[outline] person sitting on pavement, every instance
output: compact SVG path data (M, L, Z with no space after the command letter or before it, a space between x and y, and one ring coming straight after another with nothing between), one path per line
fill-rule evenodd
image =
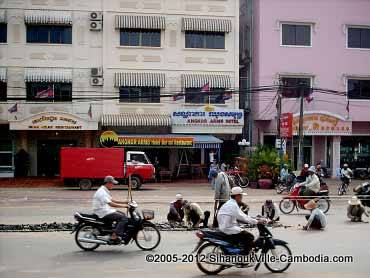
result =
M288 165L287 164L283 164L283 166L280 172L280 180L285 183L286 183L289 175L288 169Z
M279 210L276 204L271 200L266 200L263 206L262 207L262 216L267 218L268 219L273 222L277 222L280 220L279 211Z
M203 211L200 206L196 203L185 200L183 203L183 207L185 219L185 222L188 227L197 228L199 227L200 223L203 223L203 228L207 228L208 226L208 221L210 216L210 212L208 211Z
M104 180L104 185L100 186L98 190L94 194L92 203L93 209L93 213L107 223L111 223L116 222L116 227L115 227L111 236L111 243L118 243L122 240L118 237L124 237L124 233L125 229L128 219L125 213L116 210L116 208L127 208L128 201L121 201L113 199L111 195L109 190L111 190L114 184L115 186L119 182L115 180L113 176L106 176Z
M305 182L300 183L295 186L304 186L304 190L301 191L300 195L307 196L316 196L317 194L320 190L320 181L317 175L315 174L316 170L314 166L310 166L308 170L308 175L306 178Z
M247 215L241 211L239 205L242 201L243 197L248 194L244 193L241 187L235 187L231 189L231 199L224 204L220 209L217 216L220 231L229 236L230 239L234 242L239 242L243 244L245 254L249 254L250 250L254 247L254 238L253 234L241 228L238 222L255 225L256 224L265 224L267 220L263 219L257 220Z
M305 217L307 221L306 225L303 226L303 230L314 229L323 229L326 227L327 223L327 219L325 214L319 209L317 204L318 200L319 199L313 199L304 205L305 209L309 210L311 211L310 215L306 215Z
M365 214L368 218L369 216L369 215L364 207L361 203L361 201L356 197L358 196L353 196L348 202L347 213L347 217L353 222L363 222L362 217Z
M214 201L214 217L213 226L214 228L218 227L217 217L217 213L220 208L230 199L230 191L231 187L230 186L229 179L226 173L221 171L212 177L215 177L215 185L214 192L215 190Z
M175 200L170 203L170 207L169 212L167 216L167 220L171 222L176 222L180 223L182 222L184 217L183 204L183 198L181 194L177 194L176 193Z

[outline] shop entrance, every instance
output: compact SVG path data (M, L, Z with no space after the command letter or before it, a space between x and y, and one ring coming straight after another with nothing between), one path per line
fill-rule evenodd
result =
M76 141L70 140L39 140L37 143L37 176L46 176L48 177L59 176L59 172L60 152L61 147L72 147L76 146Z

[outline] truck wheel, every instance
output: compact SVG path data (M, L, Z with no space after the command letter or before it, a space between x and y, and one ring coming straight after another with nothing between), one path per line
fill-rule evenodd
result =
M131 188L135 190L139 190L142 184L140 178L139 178L135 176L133 177L131 177Z
M92 187L92 183L90 179L83 179L79 181L79 186L81 190L90 190Z

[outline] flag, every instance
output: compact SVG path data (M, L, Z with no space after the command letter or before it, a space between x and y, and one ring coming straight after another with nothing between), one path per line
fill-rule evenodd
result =
M208 82L201 87L201 92L209 92L210 90L209 82Z
M34 97L37 98L41 98L45 99L54 98L54 92L52 88L53 87L48 87L47 89L37 92L36 96Z
M88 113L87 113L91 120L92 116L92 105L90 104L88 111Z
M313 94L311 89L309 93L305 98L305 99L307 102L308 103L312 102L314 98L313 99Z
M347 100L346 110L347 112L347 117L349 117L349 111L350 113L349 108L349 100Z
M15 103L12 107L8 109L9 113L14 113L18 111L18 103Z
M184 95L182 94L177 94L173 96L173 100L175 101L180 100L184 98Z
M223 95L223 100L228 100L232 98L232 93L230 92L225 92Z

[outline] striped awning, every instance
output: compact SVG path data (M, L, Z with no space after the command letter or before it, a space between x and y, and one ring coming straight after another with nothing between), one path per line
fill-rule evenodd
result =
M7 82L7 73L6 68L0 68L0 81L3 82Z
M224 142L222 140L214 136L210 135L194 135L195 148L206 149L217 149L221 148L221 144Z
M203 87L207 82L211 88L230 88L231 86L231 80L229 75L220 75L214 74L216 75L194 74L182 74L181 77L182 83L182 87L185 88L199 88Z
M157 29L164 30L165 28L165 17L163 16L144 16L124 15L116 15L115 18L115 25L116 29L124 28L131 29L139 28L142 29Z
M72 16L70 12L62 11L39 10L26 10L25 13L25 17L24 19L26 24L49 24L68 25L72 25Z
M227 19L218 19L220 18L215 19L195 18L182 18L182 31L200 31L219 32L223 32L227 33L232 31L232 25L231 20Z
M52 68L26 68L25 71L25 82L55 82L68 83L72 83L72 70L70 69Z
M1 9L0 12L0 23L7 23L6 12L6 10L5 9Z
M165 87L165 74L163 73L115 73L114 80L115 87L125 86L144 87Z
M171 118L169 114L145 114L125 113L120 114L103 114L101 120L102 126L128 127L137 127L150 126L163 127L167 127L171 126Z

